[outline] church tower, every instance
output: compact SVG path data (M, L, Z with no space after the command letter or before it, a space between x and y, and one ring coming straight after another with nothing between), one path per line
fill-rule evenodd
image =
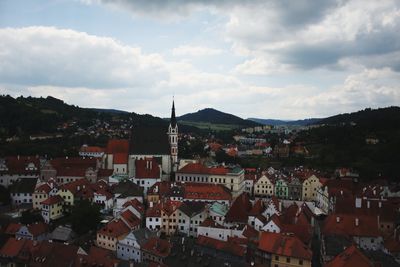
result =
M171 152L170 152L172 160L172 167L173 171L177 171L178 157L178 127L176 119L175 112L174 100L173 99L171 117L168 132L169 142L170 146Z

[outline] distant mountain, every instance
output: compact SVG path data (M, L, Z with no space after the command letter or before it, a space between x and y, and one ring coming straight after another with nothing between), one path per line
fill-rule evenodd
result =
M205 108L207 109L200 110L194 113L189 113L181 116L177 118L178 121L189 122L199 122L215 124L229 125L241 127L252 127L260 125L259 123L252 121L243 119L237 116L219 111L211 108Z
M247 119L264 125L270 125L274 126L281 125L297 125L302 126L314 124L318 123L321 119L317 118L306 119L300 120L285 120L265 119L253 118L249 118Z

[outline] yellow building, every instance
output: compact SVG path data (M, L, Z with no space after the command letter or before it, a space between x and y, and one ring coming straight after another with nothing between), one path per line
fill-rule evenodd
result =
M84 192L90 191L90 187L89 189L90 184L88 180L84 178L82 179L76 180L76 181L61 185L60 188L57 193L59 195L64 199L64 204L65 204L67 208L73 206L75 202L78 195L89 195L87 194L81 194Z
M43 218L46 223L50 223L49 222L57 219L63 216L63 203L64 201L62 197L58 195L54 195L56 196L52 196L41 202L42 210L41 208L41 213Z
M322 187L322 183L320 182L319 178L314 175L312 175L303 181L302 195L304 201L317 201L318 195L317 190Z
M178 209L181 203L179 202L178 202L167 201L161 204L161 232L165 233L167 235L173 235L178 227L178 222L179 218Z
M105 226L98 231L97 234L96 242L99 247L110 250L115 251L117 250L117 243L118 241L123 239L129 234L130 230L130 228L121 219L117 219L110 222Z
M274 196L274 185L270 179L265 175L264 175L261 177L255 182L254 187L254 195L257 196L266 197L270 197Z
M42 206L41 203L49 197L49 193L51 190L50 186L46 183L38 186L36 188L32 195L32 199L33 209L40 210L42 210Z

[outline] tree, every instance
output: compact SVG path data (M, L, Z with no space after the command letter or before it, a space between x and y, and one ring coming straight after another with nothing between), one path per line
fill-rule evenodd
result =
M97 227L101 219L100 215L100 208L96 205L93 204L86 200L84 200L77 203L73 208L71 214L71 224L74 231L78 234L84 234L93 229L97 229Z
M21 213L21 217L20 222L25 225L34 223L39 221L43 221L43 219L40 213L28 210L26 210Z
M1 185L0 186L0 205L8 205L10 202L10 193L8 189Z

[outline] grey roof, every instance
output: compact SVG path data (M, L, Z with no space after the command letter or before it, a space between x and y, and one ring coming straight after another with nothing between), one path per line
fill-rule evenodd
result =
M132 232L132 233L135 237L140 246L141 246L145 243L146 243L148 239L153 237L157 237L157 233L151 231L146 228L141 228L139 229Z
M10 187L10 192L13 193L33 193L35 189L37 181L37 178L22 178L14 182Z
M203 211L205 207L205 203L204 202L186 201L182 203L182 204L179 208L181 211L190 217L192 217L199 213Z
M377 251L370 250L366 250L362 249L363 254L367 257L372 261L376 263L380 263L381 266L388 267L399 267L400 265L400 264L396 262L394 258L390 255L385 253L381 250L375 250Z
M69 241L75 238L76 236L75 232L69 227L61 225L54 229L54 230L51 234L51 239L66 242L64 241Z
M352 244L351 240L343 236L335 235L327 235L329 236L324 236L325 247L325 251L326 255L334 257L342 252L348 247Z
M167 129L160 127L153 127L137 126L132 128L130 144L130 155L170 155L170 146L168 140Z
M143 188L134 183L129 180L124 180L120 182L112 188L114 194L122 194L118 197L140 196L143 196Z

